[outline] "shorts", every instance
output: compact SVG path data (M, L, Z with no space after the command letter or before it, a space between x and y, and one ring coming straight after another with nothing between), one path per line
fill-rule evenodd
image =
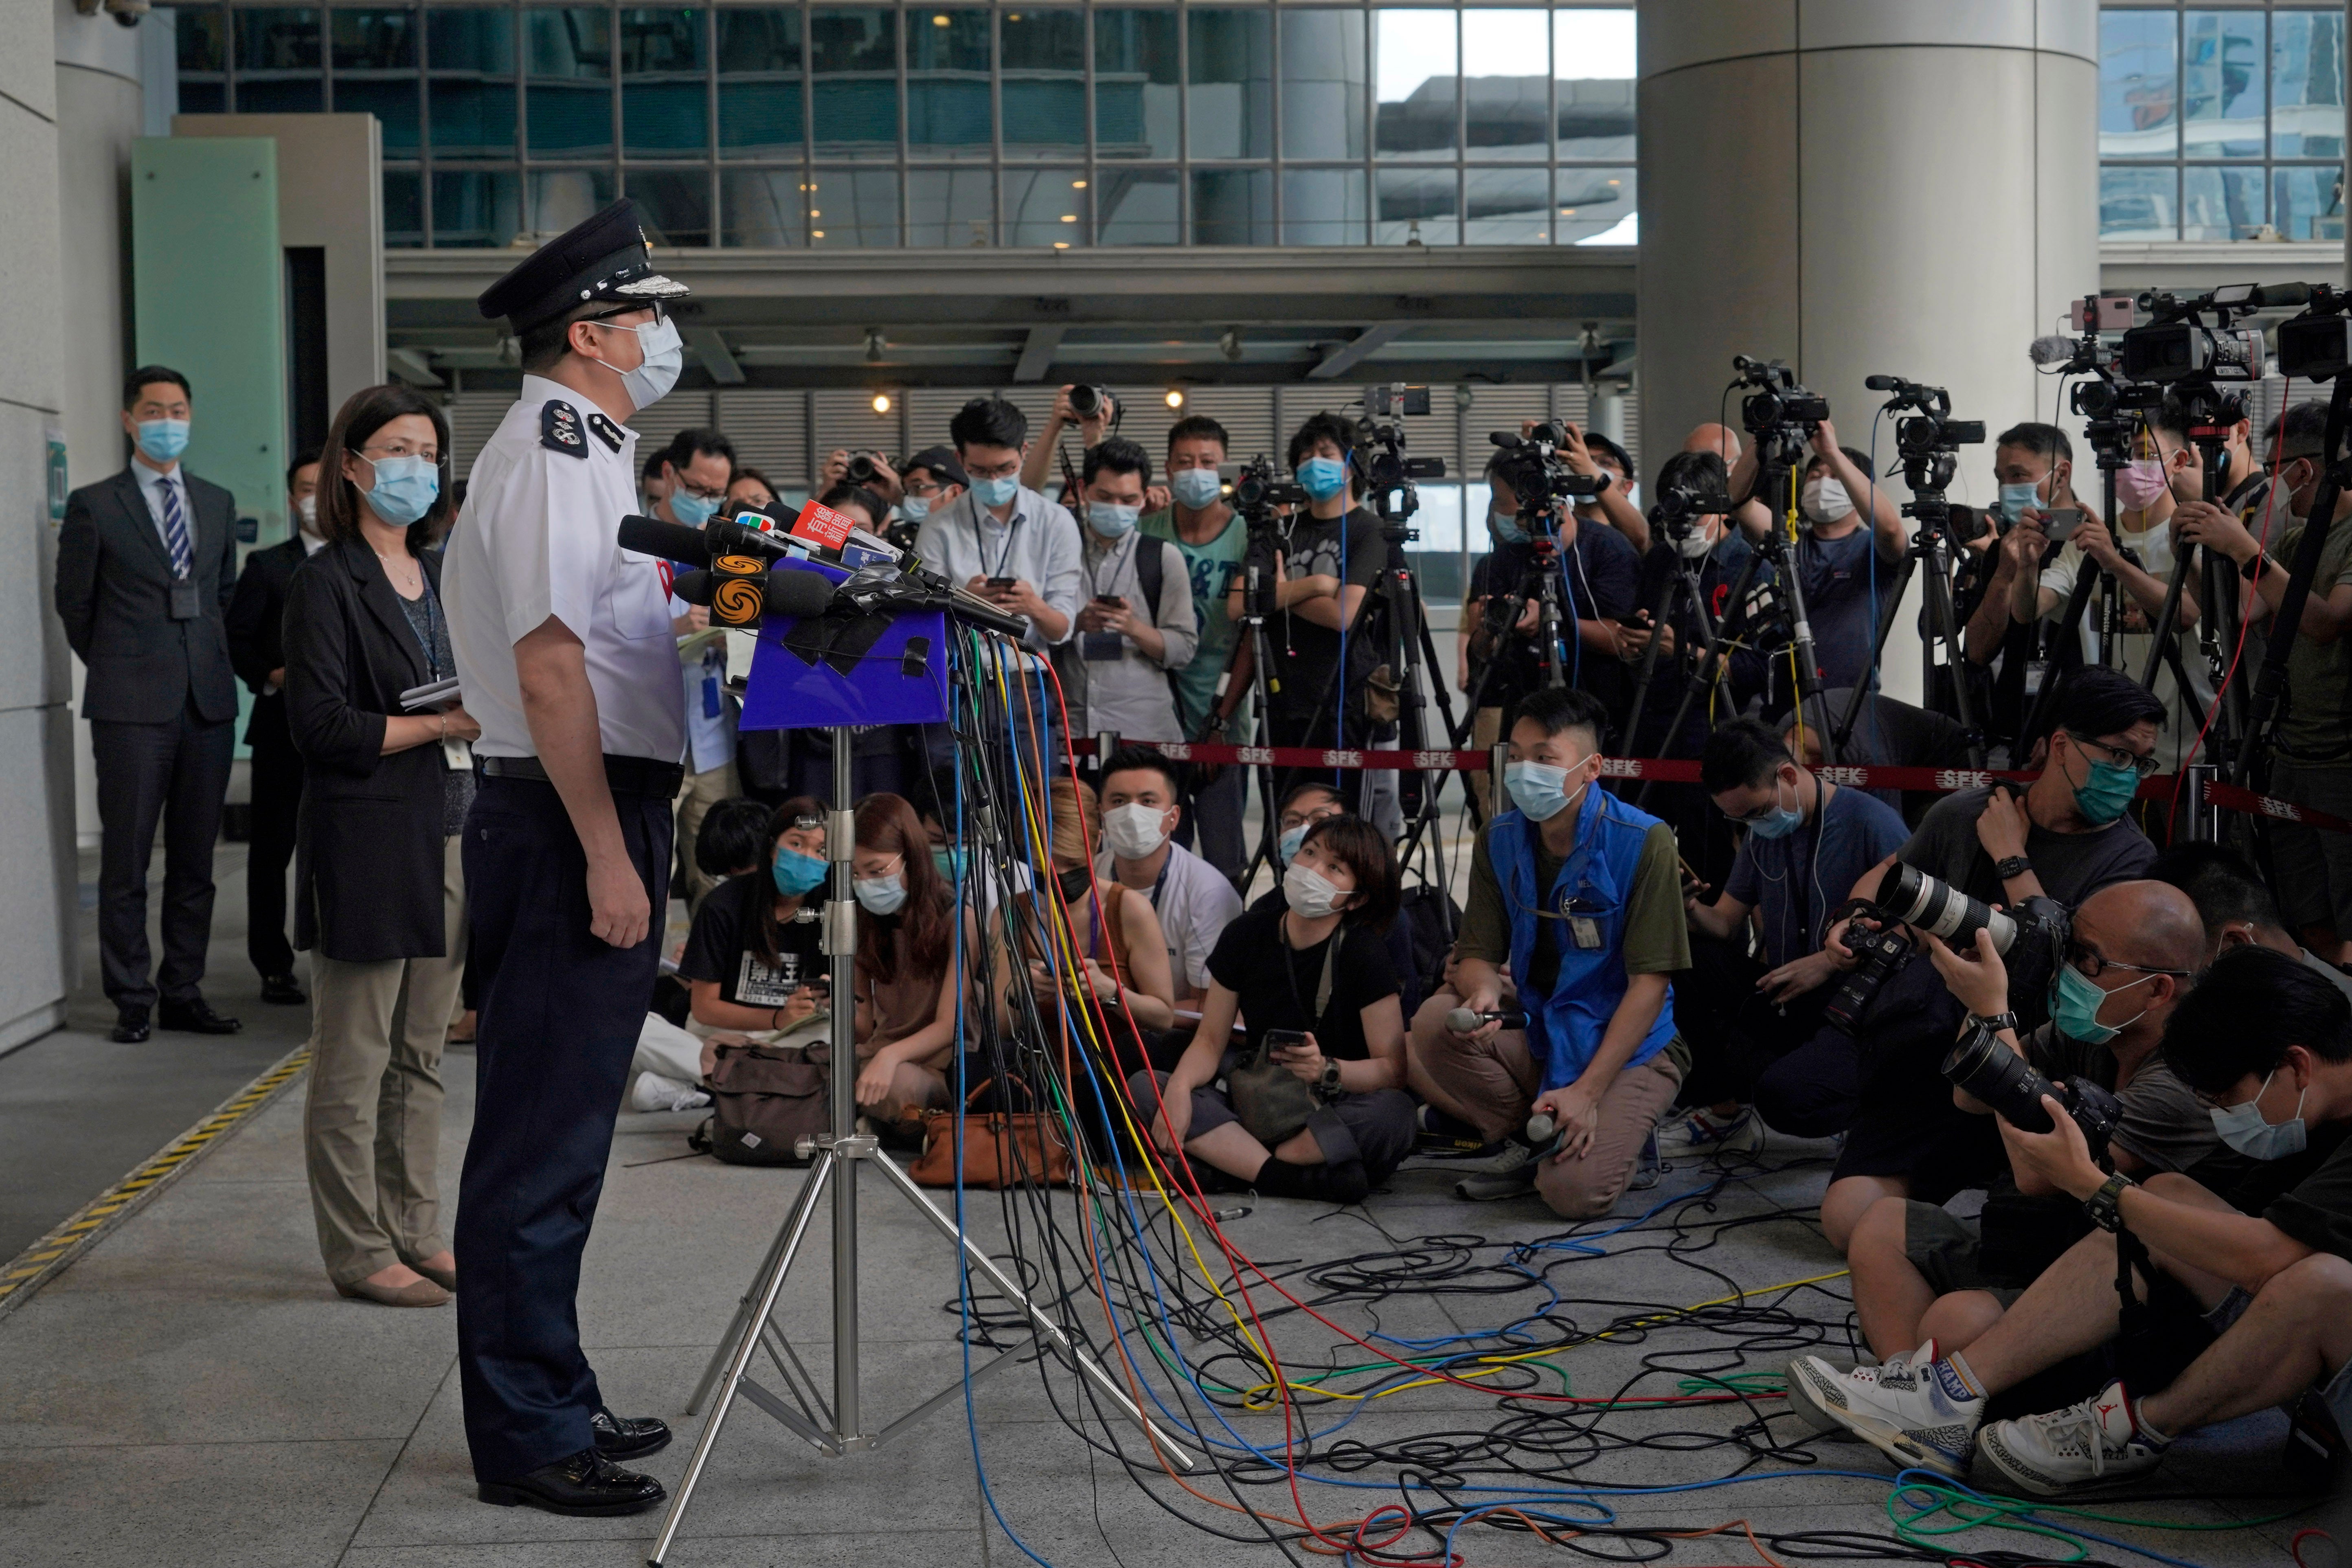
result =
M1980 1268L1980 1226L1979 1220L1957 1215L1937 1205L1914 1200L1906 1204L1904 1254L1938 1297L1962 1290L1981 1290L1992 1295L2005 1310L2023 1294L2023 1289L1996 1285L1987 1279Z
M1854 1175L1901 1177L1909 1184L1908 1196L1934 1205L1968 1188L1986 1186L2005 1169L2005 1155L1992 1116L1964 1113L1952 1104L1949 1087L1937 1076L1925 1094L1902 1104L1874 1099L1865 1089L1862 1108L1831 1174L1833 1181Z

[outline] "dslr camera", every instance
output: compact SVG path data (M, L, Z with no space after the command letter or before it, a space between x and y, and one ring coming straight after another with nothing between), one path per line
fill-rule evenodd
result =
M2056 1085L1989 1029L1981 1028L1960 1039L1945 1058L1939 1069L1946 1079L1986 1105L2021 1131L2046 1134L2054 1125L2041 1099L2046 1095L2057 1100L2083 1132L2094 1160L2102 1159L2122 1115L2115 1094L2079 1075Z
M2063 906L2042 896L2026 900L2015 910L1997 910L1942 880L1898 861L1883 877L1874 895L1854 912L1846 942L1859 961L1824 1009L1831 1024L1858 1037L1884 984L1917 954L1906 926L1931 932L1958 952L1973 952L1978 931L1989 931L2007 969L2011 1006L2023 1018L2041 1019L2047 1012L2047 992L2071 931L2071 915Z
M879 476L877 462L882 454L871 451L858 451L849 454L845 469L845 482L858 486L870 486Z

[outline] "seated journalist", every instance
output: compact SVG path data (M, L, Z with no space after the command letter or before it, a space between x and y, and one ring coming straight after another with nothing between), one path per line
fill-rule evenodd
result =
M2017 1175L2080 1200L2098 1226L2042 1275L1963 1352L1922 1345L1902 1366L1840 1372L1813 1356L1790 1363L1790 1397L1817 1422L1858 1435L1900 1463L1959 1477L1981 1456L1995 1485L2050 1497L2147 1474L2183 1433L2318 1393L2341 1429L2352 1422L2352 1002L2294 957L2244 945L2220 957L2175 1012L2161 1046L2166 1062L2207 1107L2214 1131L2243 1161L2208 1163L2220 1185L2166 1172L2140 1183L2096 1164L2075 1121L2051 1100L2052 1131L2033 1134L2000 1122ZM1986 1400L2072 1357L2106 1348L2122 1373L2077 1405L1987 1425ZM2119 1337L2117 1225L2144 1246L2149 1261L2134 1268L2135 1287L2164 1337L2204 1346L2182 1369Z

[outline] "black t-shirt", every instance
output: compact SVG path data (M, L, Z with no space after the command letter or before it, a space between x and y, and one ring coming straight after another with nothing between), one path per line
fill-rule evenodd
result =
M1874 600L1881 612L1893 585L1894 568L1877 555L1874 531L1866 521L1843 537L1829 541L1809 531L1800 536L1795 552L1823 689L1851 688L1863 683L1869 671L1874 634Z
M772 879L762 871L732 877L708 894L696 914L677 972L682 980L717 982L721 1000L756 1009L781 1006L805 982L824 976L826 961L822 952L820 920L787 920L779 930L779 956L772 961L761 950L761 904L776 897Z
M1329 522L1306 518L1299 521L1282 551L1286 579L1325 574L1339 579L1344 586L1371 587L1377 583L1386 553L1377 516L1360 507ZM1275 703L1287 712L1315 711L1328 716L1335 695L1332 680L1340 648L1340 634L1304 617L1295 608L1269 616L1266 626L1275 678L1282 684ZM1348 627L1351 640L1362 624L1360 619Z
M2291 1237L2316 1250L2352 1259L2352 1121L2311 1127L2305 1151L2279 1160L2255 1161L2224 1149L2192 1168L2188 1173L2244 1213L2260 1215Z
M1276 902L1263 900L1227 925L1207 963L1212 979L1236 994L1249 1044L1254 1050L1267 1030L1276 1028L1313 1031L1324 1057L1346 1060L1366 1059L1368 1053L1360 1016L1361 1009L1399 992L1382 937L1368 930L1343 925L1326 942L1295 952L1286 945L1281 927L1285 910ZM1312 1016L1328 951L1335 941L1342 944L1333 961L1331 995L1320 1021Z
M1635 609L1642 559L1628 540L1605 522L1579 519L1575 541L1562 559L1560 616L1563 647L1556 653L1568 683L1594 693L1621 723L1632 690L1625 666L1612 655L1596 652L1581 644L1575 623L1580 620L1630 621ZM1541 667L1531 639L1508 632L1496 657L1501 661L1479 697L1480 706L1508 708L1521 697L1542 686ZM1521 584L1535 549L1532 543L1500 544L1474 565L1469 593L1472 597L1508 595Z

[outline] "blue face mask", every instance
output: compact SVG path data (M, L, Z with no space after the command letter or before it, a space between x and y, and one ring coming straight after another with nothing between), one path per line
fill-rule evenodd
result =
M993 478L974 478L970 488L980 503L992 508L1010 503L1014 500L1018 490L1018 475Z
M884 878L856 879L853 885L854 893L860 905L870 913L878 916L887 916L898 910L906 901L907 892L902 875L893 874Z
M1490 534L1498 543L1509 545L1528 542L1530 536L1515 511L1490 510L1488 521Z
M1774 807L1760 817L1748 819L1746 825L1750 832L1761 839L1780 839L1795 831L1804 820L1801 808L1780 806L1778 803L1778 783L1776 779L1776 798Z
M1313 457L1299 464L1296 471L1297 481L1314 501L1322 501L1339 494L1346 486L1346 465L1339 459L1324 457Z
M1280 864L1286 868L1299 851L1309 825L1302 825L1284 831L1278 839L1277 853Z
M2260 1112L2259 1102L2275 1074L2275 1068L2252 1100L2231 1108L2210 1108L2209 1114L2218 1137L2231 1149L2252 1159L2266 1161L2284 1158L2303 1152L2306 1145L2306 1130L2302 1112L2308 1088L2299 1096L2294 1116L2277 1125L2266 1122Z
M1170 477L1171 490L1176 501L1188 509L1198 510L1212 505L1223 493L1223 482L1214 469L1193 468L1175 471Z
M136 444L142 454L157 463L167 463L178 460L188 444L189 421L179 419L156 419L138 422Z
M1505 767L1505 784L1514 802L1528 818L1538 823L1548 821L1572 805L1584 792L1582 785L1573 797L1565 793L1564 782L1571 769L1556 765L1515 761Z
M2002 484L1999 487L1998 509L2013 523L2028 508L2038 509L2042 506L2038 482Z
M366 460L371 462L376 481L374 488L364 494L370 509L386 523L404 528L417 521L430 510L438 495L438 473L436 466L417 456L402 455Z
M2077 812L2087 821L2099 826L2118 819L2138 794L2139 775L2136 768L2119 763L2089 760L2086 752L2085 759L2089 763L2087 780L2074 788L2074 795Z
M1087 520L1089 526L1097 535L1107 540L1114 540L1123 537L1136 527L1140 514L1140 507L1091 500L1087 503Z
M828 863L824 859L780 845L776 849L772 866L772 879L780 892L786 897L800 897L818 887L825 879Z
M928 516L932 505L930 498L908 495L900 501L898 510L905 520L919 522L924 521Z
M668 498L669 509L679 523L689 528L700 528L717 513L723 503L721 500L700 497L681 485L673 490Z
M2086 1045L2105 1045L2138 1017L2138 1013L2116 1026L2098 1022L2097 1015L2107 997L2147 983L2157 976L2147 974L2111 993L2104 990L2069 963L2061 963L2056 974L2050 1009L2052 1023L2066 1037Z
M952 885L960 884L962 879L965 862L965 852L960 847L935 847L930 852L935 868L942 879Z

